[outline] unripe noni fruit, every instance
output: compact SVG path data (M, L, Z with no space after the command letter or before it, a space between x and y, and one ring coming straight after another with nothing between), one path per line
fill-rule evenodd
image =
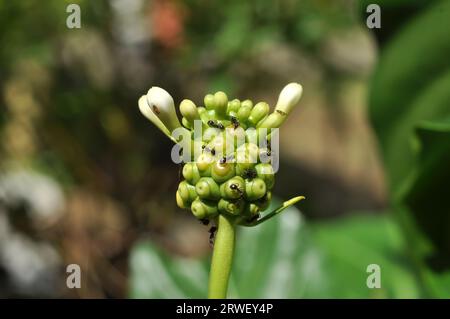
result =
M218 117L223 118L227 115L226 114L228 103L228 98L226 94L224 92L220 91L214 94L214 104L216 113Z
M207 152L203 152L197 159L196 165L200 174L200 176L207 177L211 176L211 169L212 163L215 161L214 156Z
M196 163L190 162L191 163L186 163L183 167L182 174L186 181L193 185L195 185L198 181L200 178L200 174L197 166Z
M245 203L244 200L228 200L221 198L218 204L218 208L220 212L235 215L240 215L243 211L245 207Z
M260 146L261 141L270 142L272 129L279 127L296 105L302 93L302 86L296 83L289 83L281 92L275 110L269 114L269 105L263 101L254 105L251 100L240 101L239 99L229 100L227 95L221 91L204 96L204 106L197 107L193 101L186 99L179 104L183 127L181 127L176 115L173 98L163 89L154 87L138 100L140 111L175 143L184 142L186 135L193 142L187 150L183 148L183 159L185 163L181 172L183 179L179 184L176 193L176 202L179 207L190 210L200 220L215 220L219 214L233 215L233 222L249 225L254 224L260 213L269 207L272 196L271 190L274 186L274 170L271 164L271 151L266 144ZM182 140L170 134L176 128L182 129ZM202 128L199 133L196 128ZM292 199L298 201L300 197Z
M192 129L194 126L194 121L200 119L200 114L199 116L198 110L196 106L191 100L185 99L180 104L180 112L183 116L183 120L184 122L184 118L189 125Z
M192 203L190 202L194 201L197 196L196 190L194 186L192 185L191 185L185 181L181 181L178 188L178 192L184 203Z
M243 178L239 176L233 176L235 177L231 178L224 183L220 186L220 190L222 198L229 199L236 199L241 198L244 196L245 192L245 182Z
M237 113L237 117L240 122L242 123L246 123L247 120L251 113L253 107L253 103L249 100L246 100L242 102L240 107Z
M190 203L185 202L182 198L179 191L177 191L176 194L176 202L179 207L183 209L186 209L190 207L189 204Z
M258 177L262 179L265 183L268 190L270 190L273 188L275 180L274 177L274 173L272 165L267 163L260 163L255 166L255 169Z
M226 181L235 175L235 167L234 163L228 163L222 159L218 161L217 161L212 165L211 170L211 175L214 180L218 183L221 183Z
M260 121L268 115L270 109L268 104L264 102L258 102L253 108L248 118L248 123L255 127L258 123Z
M198 196L203 199L216 200L218 200L221 196L219 187L212 177L203 177L196 183L195 188L195 190Z
M212 201L197 199L192 202L191 206L191 210L195 217L199 218L197 219L213 218L217 215L218 211L216 202Z
M240 101L237 99L231 100L233 101L228 102L227 113L231 116L236 116L237 113L241 105Z
M250 202L249 204L248 202L244 211L244 214L248 216L253 216L259 213L260 212L260 208L256 203Z
M207 94L204 98L204 104L206 109L209 110L214 110L215 108L215 100L214 95L210 94Z
M262 179L258 178L253 178L255 179L249 179L245 180L245 198L251 201L256 200L264 196L266 192L266 185Z

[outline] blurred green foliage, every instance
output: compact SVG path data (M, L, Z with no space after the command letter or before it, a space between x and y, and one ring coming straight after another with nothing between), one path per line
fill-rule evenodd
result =
M413 268L404 252L404 242L397 225L386 217L366 216L344 219L336 223L323 223L307 225L296 208L290 207L280 216L255 228L239 228L235 259L231 276L229 297L234 298L415 298L423 296ZM160 250L149 241L142 241L135 246L130 259L131 274L130 283L130 296L134 298L204 298L206 294L209 265L209 259L200 260L170 256ZM369 289L365 282L369 274L366 270L367 266L374 263L381 267L381 289Z
M225 7L221 1L188 0L179 3L187 16L183 25L184 45L171 50L147 42L139 59L152 62L152 68L133 72L138 76L153 74L134 86L123 73L133 62L117 48L123 48L112 30L114 16L109 1L51 1L0 1L0 84L2 89L0 118L1 138L5 138L4 128L15 115L12 105L4 112L4 104L22 105L25 100L11 101L11 97L32 96L41 113L22 131L38 138L39 150L29 159L32 166L51 175L68 187L79 185L107 194L122 203L136 229L147 229L144 204L153 204L162 198L172 201L176 175L170 161L170 144L151 137L159 133L137 112L136 101L152 80L163 86L168 83L177 97L186 95L182 87L187 81L185 75L204 74L206 91L225 90L233 96L235 91L248 85L248 78L235 77L236 63L247 63L261 47L267 44L286 44L319 57L321 40L337 30L355 23L355 18L342 8L348 1L228 1ZM450 1L441 0L376 0L382 6L382 30L373 30L380 42L380 57L370 85L369 112L382 152L390 188L390 209L386 216L351 217L336 221L307 223L294 207L272 221L256 228L240 230L230 297L306 297L369 298L450 297L450 211L448 182L450 175ZM130 260L130 297L204 297L206 294L209 260L180 259L161 251L154 242L142 241L133 248ZM82 30L68 30L65 25L66 5L79 2L82 9ZM373 263L381 265L382 289L369 290L366 285L366 266ZM152 219L156 228L164 223L166 215L160 213ZM375 1L363 0L358 3L363 14L361 23L365 22L365 6ZM259 78L267 87L273 84L263 73ZM162 205L154 205L152 210L159 211ZM102 81L96 76L107 74ZM249 85L258 85L256 79Z
M390 186L391 202L397 218L401 225L408 243L408 249L420 272L420 279L430 297L448 297L450 293L450 205L448 201L450 169L449 163L450 141L448 132L450 115L450 10L450 1L435 1L420 13L410 18L381 50L380 60L373 77L370 96L370 113L383 153Z
M352 217L334 222L316 222L309 225L289 221L296 210L292 207L278 219L258 229L245 229L240 232L233 274L231 297L255 297L390 298L450 297L450 205L448 201L450 170L450 59L450 2L446 1L387 1L382 3L382 16L411 6L424 9L402 16L401 23L391 25L392 35L380 42L382 52L370 86L370 115L382 149L390 188L391 209L387 216ZM152 290L142 283L142 265L152 259L165 258L147 242L137 247L131 260L132 275L131 292L132 297L171 297L162 291ZM371 290L365 284L368 274L363 271L372 263L379 265L382 273L382 288ZM182 289L182 283L177 287L181 297L191 296L204 297L206 287L193 293ZM248 30L246 22L239 21L233 28L243 33ZM207 278L206 262L195 280ZM173 267L169 266L165 277L170 278ZM235 48L241 47L243 42L236 41ZM365 6L368 1L361 1L360 5ZM168 264L175 262L169 258Z
M273 1L241 1L237 0L229 1L225 6L219 1L213 1L207 2L195 0L189 0L185 2L191 15L186 24L186 34L189 40L181 60L184 65L198 63L208 66L214 73L206 91L224 90L233 96L239 86L235 83L236 79L230 76L228 67L240 60L251 59L255 52L267 44L280 43L278 44L289 43L293 46L312 53L319 51L321 42L325 37L343 28L347 28L355 23L355 17L350 14L348 10L342 10L343 1L314 1L310 0L298 1L283 0ZM203 56L213 61L199 61Z

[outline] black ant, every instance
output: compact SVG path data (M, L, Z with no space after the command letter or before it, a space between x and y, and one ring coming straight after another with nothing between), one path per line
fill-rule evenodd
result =
M236 117L232 116L231 118L231 122L234 128L235 129L236 129L240 126L240 122L239 121Z
M220 163L223 164L230 161L235 157L231 154L232 155L222 157L220 160Z
M225 128L223 124L219 122L219 123L213 120L208 120L207 124L211 127L216 128L223 130L225 129L223 128Z
M238 185L233 183L233 184L230 185L230 187L232 190L236 190L241 193L243 193L243 192L239 187Z
M230 185L230 189L236 191L240 194L240 196L241 198L244 194L243 190L239 188L239 186L238 185L233 183L233 184Z
M271 144L269 140L267 138L265 141L265 145L267 150L266 154L268 155L266 156L271 156L272 152L271 148Z
M212 247L214 246L214 242L215 236L217 229L217 227L216 226L212 226L209 230L210 235L209 238L209 243L211 246Z
M201 219L200 222L204 225L206 226L209 225L209 219L205 218L203 219Z

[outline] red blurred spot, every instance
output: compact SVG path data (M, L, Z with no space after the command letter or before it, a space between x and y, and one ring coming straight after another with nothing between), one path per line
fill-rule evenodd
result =
M180 4L177 2L169 0L159 0L153 2L150 15L151 17L151 23L154 39L167 49L175 49L182 45L184 41L184 11Z

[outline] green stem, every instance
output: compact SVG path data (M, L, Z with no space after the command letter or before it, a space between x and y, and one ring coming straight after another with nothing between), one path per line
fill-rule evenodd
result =
M282 203L282 205L271 212L267 214L263 217L253 222L247 224L243 224L244 226L251 227L255 226L267 221L277 215L281 213L287 208L300 201L306 198L303 196L298 196Z
M218 227L214 243L214 248L212 258L209 282L208 298L213 299L222 299L226 298L229 278L231 270L232 263L235 245L235 226L232 220L228 217L221 214L218 218Z

